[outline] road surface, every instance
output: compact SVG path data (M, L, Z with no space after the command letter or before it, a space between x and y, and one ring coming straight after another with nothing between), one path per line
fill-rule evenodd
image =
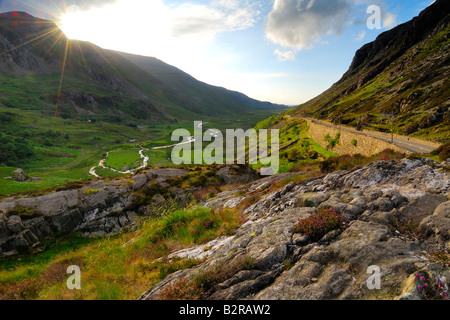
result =
M408 141L407 138L403 139L399 139L399 138L395 136L393 144L407 151L414 153L430 153L437 148L429 145L411 141ZM316 120L310 119L314 123L323 125L337 129L344 130L354 133L354 134L363 135L375 138L391 143L392 139L382 135L379 135L375 133L371 133L363 132L343 127L336 126L328 123Z

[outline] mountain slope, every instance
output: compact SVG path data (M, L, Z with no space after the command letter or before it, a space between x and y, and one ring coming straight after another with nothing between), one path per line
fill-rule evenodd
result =
M281 107L268 102L262 102L252 99L241 93L228 90L224 88L210 85L197 80L193 77L179 69L152 57L148 57L117 52L122 56L139 66L149 74L162 82L168 94L172 93L173 101L191 111L207 115L212 115L218 110L239 112L240 106L245 106L249 109L268 108ZM218 104L216 111L210 107Z
M52 22L35 18L23 12L0 13L0 91L1 103L7 106L18 107L30 107L66 117L79 116L99 117L116 120L126 117L138 119L194 119L200 116L236 116L244 112L279 107L268 103L262 103L237 93L203 84L175 68L158 61L158 72L153 72L146 63L157 59L143 57L139 60L131 59L131 55L120 54L116 52L102 49L90 43L67 39L61 30ZM163 74L175 69L181 81L171 81L174 77Z
M449 111L450 101L448 95L450 88L449 78L450 44L449 38L450 28L450 1L438 0L414 19L382 34L373 42L367 44L357 51L350 68L337 83L319 96L289 112L293 116L310 116L322 119L327 119L360 128L365 126L382 131L390 131L393 122L395 132L429 139L444 143L450 139L450 115Z

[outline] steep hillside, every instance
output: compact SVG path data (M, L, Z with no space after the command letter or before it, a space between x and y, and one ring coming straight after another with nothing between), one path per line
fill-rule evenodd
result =
M50 114L56 114L67 118L72 116L117 120L123 118L157 120L194 119L200 116L233 116L258 109L276 108L276 105L258 102L243 95L220 88L215 88L199 82L175 68L158 61L158 68L158 72L153 72L146 61L157 61L151 58L143 58L143 63L125 58L119 53L102 49L90 43L80 41L68 40L55 23L35 18L23 12L0 13L0 84L0 102L4 105L10 107L45 110ZM163 74L175 69L181 81L173 81L173 76Z
M239 112L242 105L251 110L279 107L284 107L267 102L261 102L250 98L242 93L231 91L221 87L214 86L201 82L179 69L163 62L156 58L141 56L117 52L122 56L136 64L149 74L163 83L164 91L175 103L192 112L208 116L214 116L218 111L222 111L226 114L230 112Z
M439 0L426 9L417 17L410 21L380 35L375 41L365 45L357 52L349 69L337 83L319 96L289 112L292 116L303 116L307 115L321 119L328 119L336 123L348 124L358 128L367 127L381 131L390 131L392 124L396 133L419 137L446 143L450 138L450 118L448 93L450 89L449 75L450 47L449 35L450 29L450 1Z

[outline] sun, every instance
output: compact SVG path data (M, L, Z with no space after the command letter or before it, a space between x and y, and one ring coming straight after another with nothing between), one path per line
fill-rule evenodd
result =
M62 13L59 20L58 25L67 37L70 39L84 40L83 36L87 31L87 26L83 21L82 17L83 13L79 7L75 5L72 5L67 8L65 12Z

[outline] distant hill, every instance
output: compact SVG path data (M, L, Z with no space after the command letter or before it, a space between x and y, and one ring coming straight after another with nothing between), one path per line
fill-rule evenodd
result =
M242 108L250 110L257 110L263 108L276 108L285 106L273 104L269 102L263 102L252 99L242 93L231 91L221 87L213 86L197 80L193 77L177 68L167 64L156 58L129 54L119 52L117 53L134 63L146 72L163 83L164 93L172 98L173 102L194 113L213 116L220 111L226 114L231 112L239 113Z
M414 19L382 34L374 41L365 45L357 52L349 69L337 83L316 98L289 111L292 116L310 116L321 119L327 119L337 123L347 124L359 128L368 127L381 131L390 131L393 122L396 133L420 137L442 142L450 141L450 82L449 78L450 72L449 64L450 58L450 0L438 0Z
M218 117L239 117L244 113L281 107L278 105L254 100L242 94L202 83L180 70L154 58L135 56L103 49L87 42L68 40L61 30L52 22L35 18L24 12L10 12L0 14L0 102L6 106L27 109L41 110L45 113L64 117L99 118L103 120L138 119L175 121L179 119L199 119L203 116Z

